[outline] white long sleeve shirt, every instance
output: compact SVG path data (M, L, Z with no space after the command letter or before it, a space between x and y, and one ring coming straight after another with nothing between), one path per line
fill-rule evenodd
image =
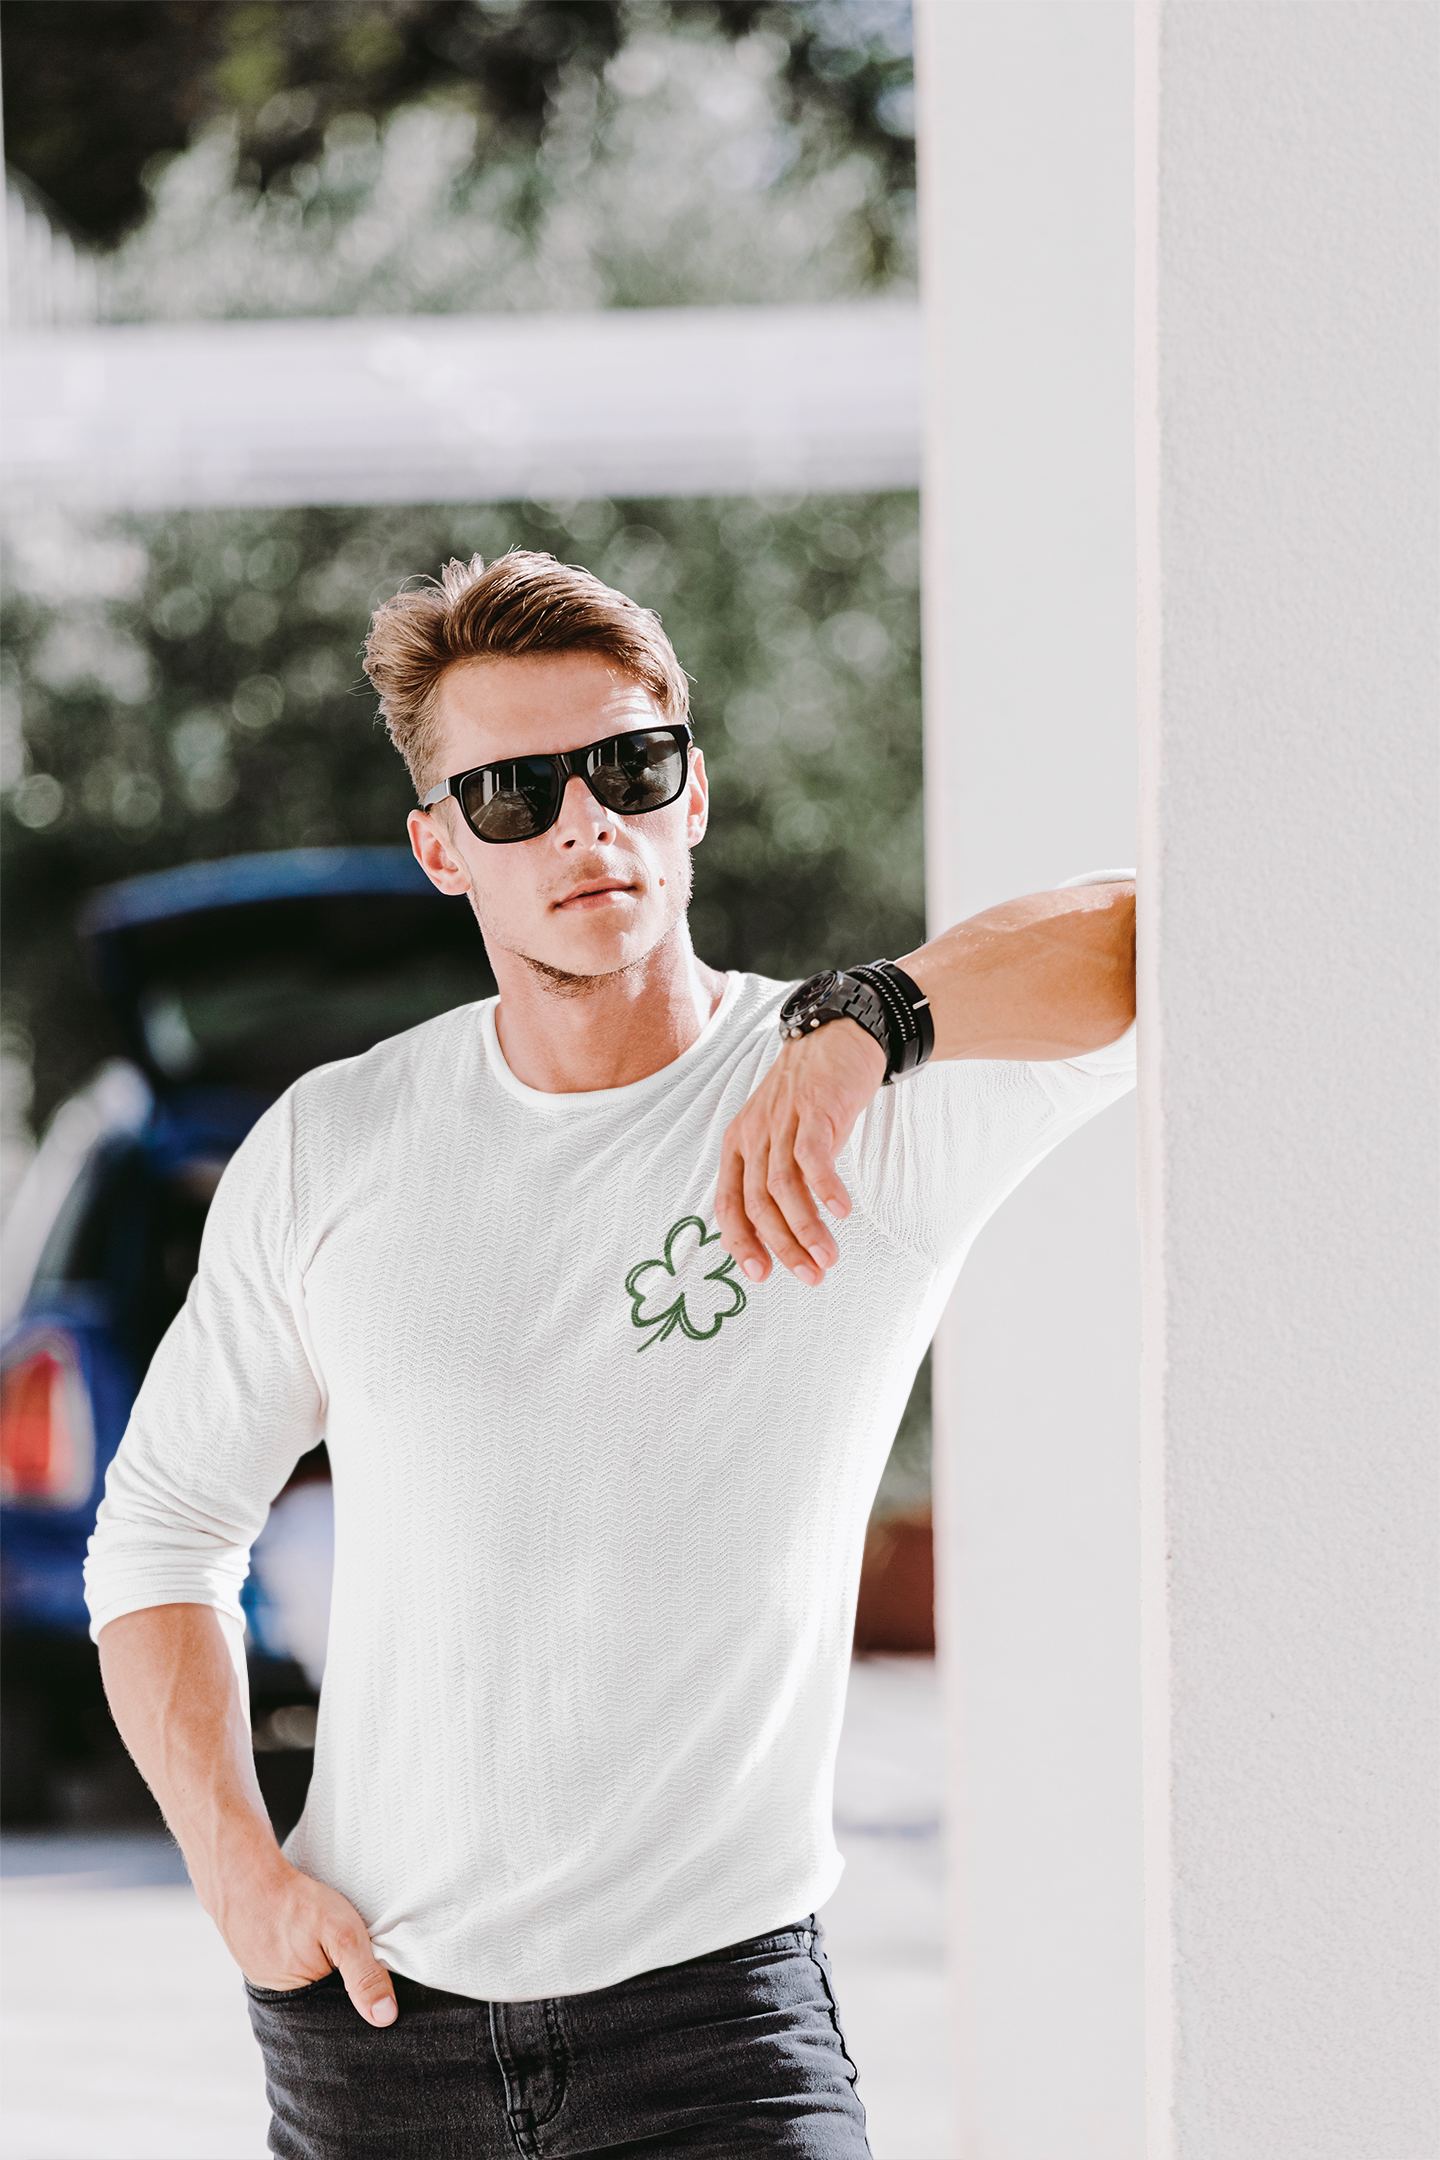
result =
M580 1095L532 1091L504 1063L491 1004L465 1007L301 1080L259 1122L221 1180L189 1299L157 1353L110 1474L86 1573L93 1627L148 1605L196 1601L236 1614L250 1547L298 1455L325 1437L333 1470L337 1527L333 1608L313 1780L287 1855L354 1901L384 1962L415 1979L480 1998L523 1999L589 1990L785 1925L826 1901L842 1871L831 1828L831 1791L866 1518L912 1379L970 1242L1001 1199L1052 1146L1133 1084L1133 1037L1065 1063L940 1063L874 1098L839 1162L855 1211L836 1231L841 1260L817 1290L778 1270L757 1288L721 1252L712 1214L721 1135L774 1058L784 984L735 974L699 1040L671 1065L632 1086Z

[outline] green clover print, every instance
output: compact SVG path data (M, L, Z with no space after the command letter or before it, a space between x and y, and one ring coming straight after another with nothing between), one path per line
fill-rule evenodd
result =
M725 1320L738 1316L747 1305L745 1290L733 1276L734 1256L721 1255L718 1264L707 1270L706 1260L716 1257L708 1249L719 1243L719 1231L707 1234L702 1219L688 1215L674 1223L665 1240L664 1258L641 1261L627 1275L625 1286L632 1303L632 1323L638 1329L655 1331L639 1346L641 1353L679 1328L693 1342L715 1338Z

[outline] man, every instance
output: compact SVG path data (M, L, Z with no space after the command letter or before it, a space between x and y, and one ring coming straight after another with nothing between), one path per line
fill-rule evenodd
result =
M191 1298L156 1356L110 1476L88 1568L90 1604L114 1716L183 1848L197 1888L243 1971L267 2068L277 2154L315 2156L865 2154L864 2121L813 1914L837 1885L830 1793L866 1514L911 1382L969 1241L1032 1162L1132 1083L1133 891L1120 872L992 910L892 964L792 987L706 967L686 931L691 855L707 824L704 758L689 740L685 679L655 618L583 573L521 551L400 595L375 616L366 665L419 793L410 840L432 883L475 909L500 993L301 1080L259 1123L221 1181ZM250 1545L297 1456L325 1436L334 1474L337 1542L330 1645L310 1801L282 1855L252 1773L238 1595Z

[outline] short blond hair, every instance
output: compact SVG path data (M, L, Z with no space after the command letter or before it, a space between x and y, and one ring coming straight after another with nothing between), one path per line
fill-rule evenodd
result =
M658 617L581 568L563 564L549 554L516 548L486 566L478 553L465 565L453 558L438 576L417 589L403 589L374 612L363 660L392 741L405 759L419 798L443 775L436 773L436 694L442 674L457 661L580 651L604 654L646 689L669 720L682 722L688 714L688 683Z

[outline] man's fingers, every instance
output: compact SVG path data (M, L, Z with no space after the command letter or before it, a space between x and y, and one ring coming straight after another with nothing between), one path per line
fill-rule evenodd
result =
M721 1165L718 1175L715 1212L725 1249L737 1262L749 1280L760 1283L770 1271L769 1257L746 1212L744 1193L745 1158L733 1125L723 1142Z
M823 1278L825 1261L821 1258L813 1258L794 1234L771 1189L777 1179L771 1169L776 1156L768 1149L747 1162L744 1189L745 1206L751 1225L779 1261L807 1286L816 1286Z
M833 1129L827 1120L819 1131L812 1125L803 1125L794 1150L797 1166L816 1202L827 1209L834 1218L844 1220L851 1212L850 1196L835 1167L836 1150Z
M816 1286L840 1256L831 1228L818 1211L823 1205L836 1220L850 1216L851 1199L835 1168L836 1145L846 1137L854 1115L842 1119L843 1130L829 1111L786 1104L787 1085L773 1071L724 1135L714 1209L725 1247L751 1282L764 1282L770 1270L770 1252L806 1286Z
M768 1140L753 1141L743 1161L743 1191L744 1237L748 1251L741 1264L746 1275L757 1284L768 1277L771 1265L771 1248L782 1263L789 1264L785 1248L789 1243L783 1222L768 1194L766 1181L770 1152Z
M357 1920L357 1926L338 1929L326 1949L340 1973L351 2001L361 2016L372 2025L383 2027L393 2023L399 2014L391 1975L375 1958L368 1936Z
M808 1182L797 1166L794 1157L788 1151L783 1154L772 1153L767 1183L769 1194L782 1215L789 1233L808 1262L822 1273L838 1260L838 1249L830 1232L818 1215Z

